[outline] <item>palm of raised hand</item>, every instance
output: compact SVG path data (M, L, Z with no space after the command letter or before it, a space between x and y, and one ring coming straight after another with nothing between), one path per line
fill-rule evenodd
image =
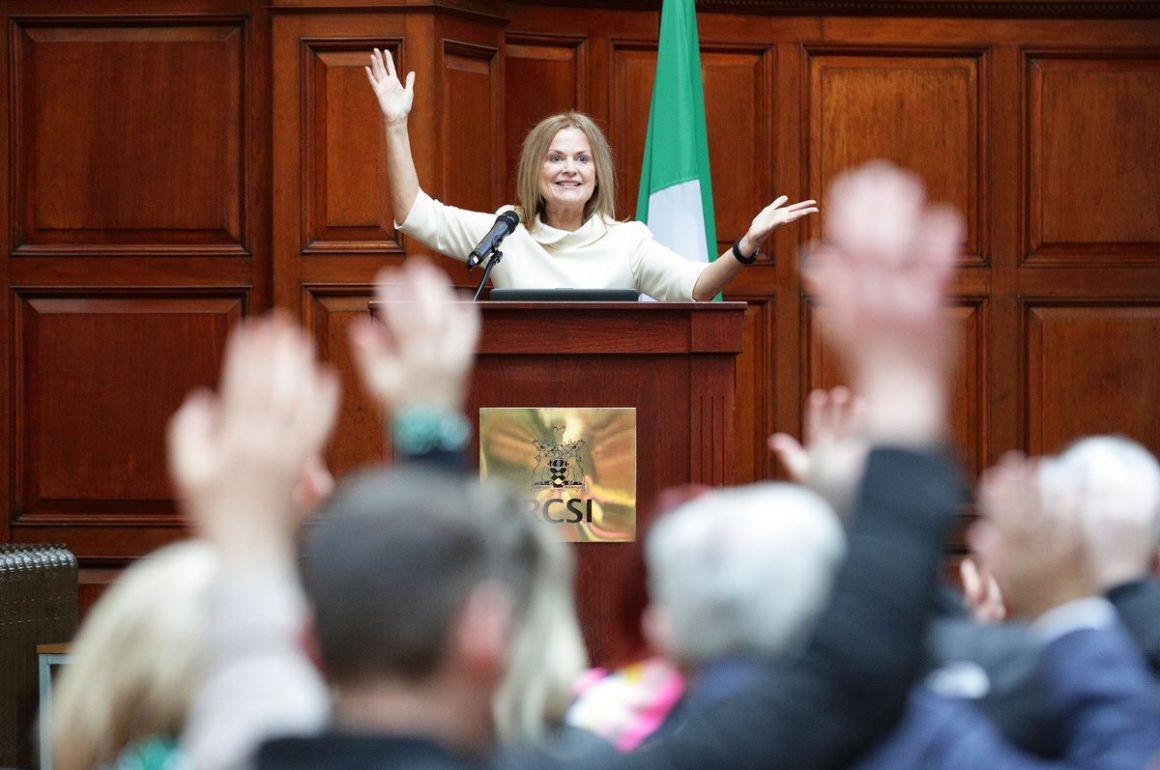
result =
M779 197L759 212L752 222L749 231L752 236L758 239L763 239L773 230L777 227L797 220L807 215L818 211L816 201L811 199L787 205L788 197L783 195Z
M371 65L365 68L370 83L375 93L385 120L389 122L395 122L406 118L412 109L414 94L413 90L414 72L408 73L405 85L399 80L391 51L381 51L376 48L371 56Z

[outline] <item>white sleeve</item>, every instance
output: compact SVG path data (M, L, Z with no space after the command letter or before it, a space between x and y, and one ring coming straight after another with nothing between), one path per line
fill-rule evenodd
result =
M414 238L432 249L457 260L464 261L495 222L496 214L471 211L450 206L432 198L420 189L405 221L394 226L405 234Z
M631 266L637 289L658 301L692 301L694 288L699 277L708 264L688 260L655 240L645 224L632 221L621 226L635 228L631 235L636 242L630 253Z
M306 604L293 571L256 569L248 572L224 574L210 591L202 683L194 695L180 744L196 770L237 770L245 767L261 743L275 736L313 734L324 728L329 719L329 695L321 677L298 644L306 615Z

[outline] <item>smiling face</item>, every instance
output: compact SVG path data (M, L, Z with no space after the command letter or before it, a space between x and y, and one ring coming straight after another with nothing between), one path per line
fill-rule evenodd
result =
M589 141L583 131L574 127L560 129L552 140L544 157L540 178L539 191L544 203L546 225L573 231L583 223L584 206L594 194L596 183L596 170Z

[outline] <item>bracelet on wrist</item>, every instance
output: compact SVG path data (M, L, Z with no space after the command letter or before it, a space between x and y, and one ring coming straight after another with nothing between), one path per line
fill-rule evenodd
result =
M740 247L740 243L741 239L737 239L732 246L732 252L735 259L743 265L749 265L753 264L760 253L760 248L756 249L750 256L743 256Z
M399 454L411 456L423 454L438 450L449 451L459 451L466 446L471 436L471 425L466 416L455 410L423 406L409 406L396 411L391 415L391 438L393 447Z

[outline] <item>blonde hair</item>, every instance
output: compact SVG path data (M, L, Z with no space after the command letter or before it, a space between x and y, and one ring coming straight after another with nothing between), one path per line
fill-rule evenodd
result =
M122 574L91 611L71 647L71 659L62 672L53 695L51 731L54 765L59 770L89 770L112 762L128 745L152 737L177 737L197 683L206 617L203 611L208 590L220 568L216 552L207 543L191 540L164 547L135 563Z
M536 547L527 608L517 621L509 649L507 673L493 697L492 708L497 736L501 744L508 747L545 746L553 727L561 724L573 698L573 686L588 666L588 659L575 609L573 586L573 563L571 550L540 521L523 512L519 513Z
M585 221L595 213L611 220L615 219L615 175L611 149L606 137L591 117L583 113L573 111L550 116L540 121L525 137L517 170L516 190L517 210L523 222L529 225L534 217L544 218L544 202L539 189L540 178L544 160L552 141L560 130L575 128L584 133L590 144L596 173L594 195L585 203L583 215Z

